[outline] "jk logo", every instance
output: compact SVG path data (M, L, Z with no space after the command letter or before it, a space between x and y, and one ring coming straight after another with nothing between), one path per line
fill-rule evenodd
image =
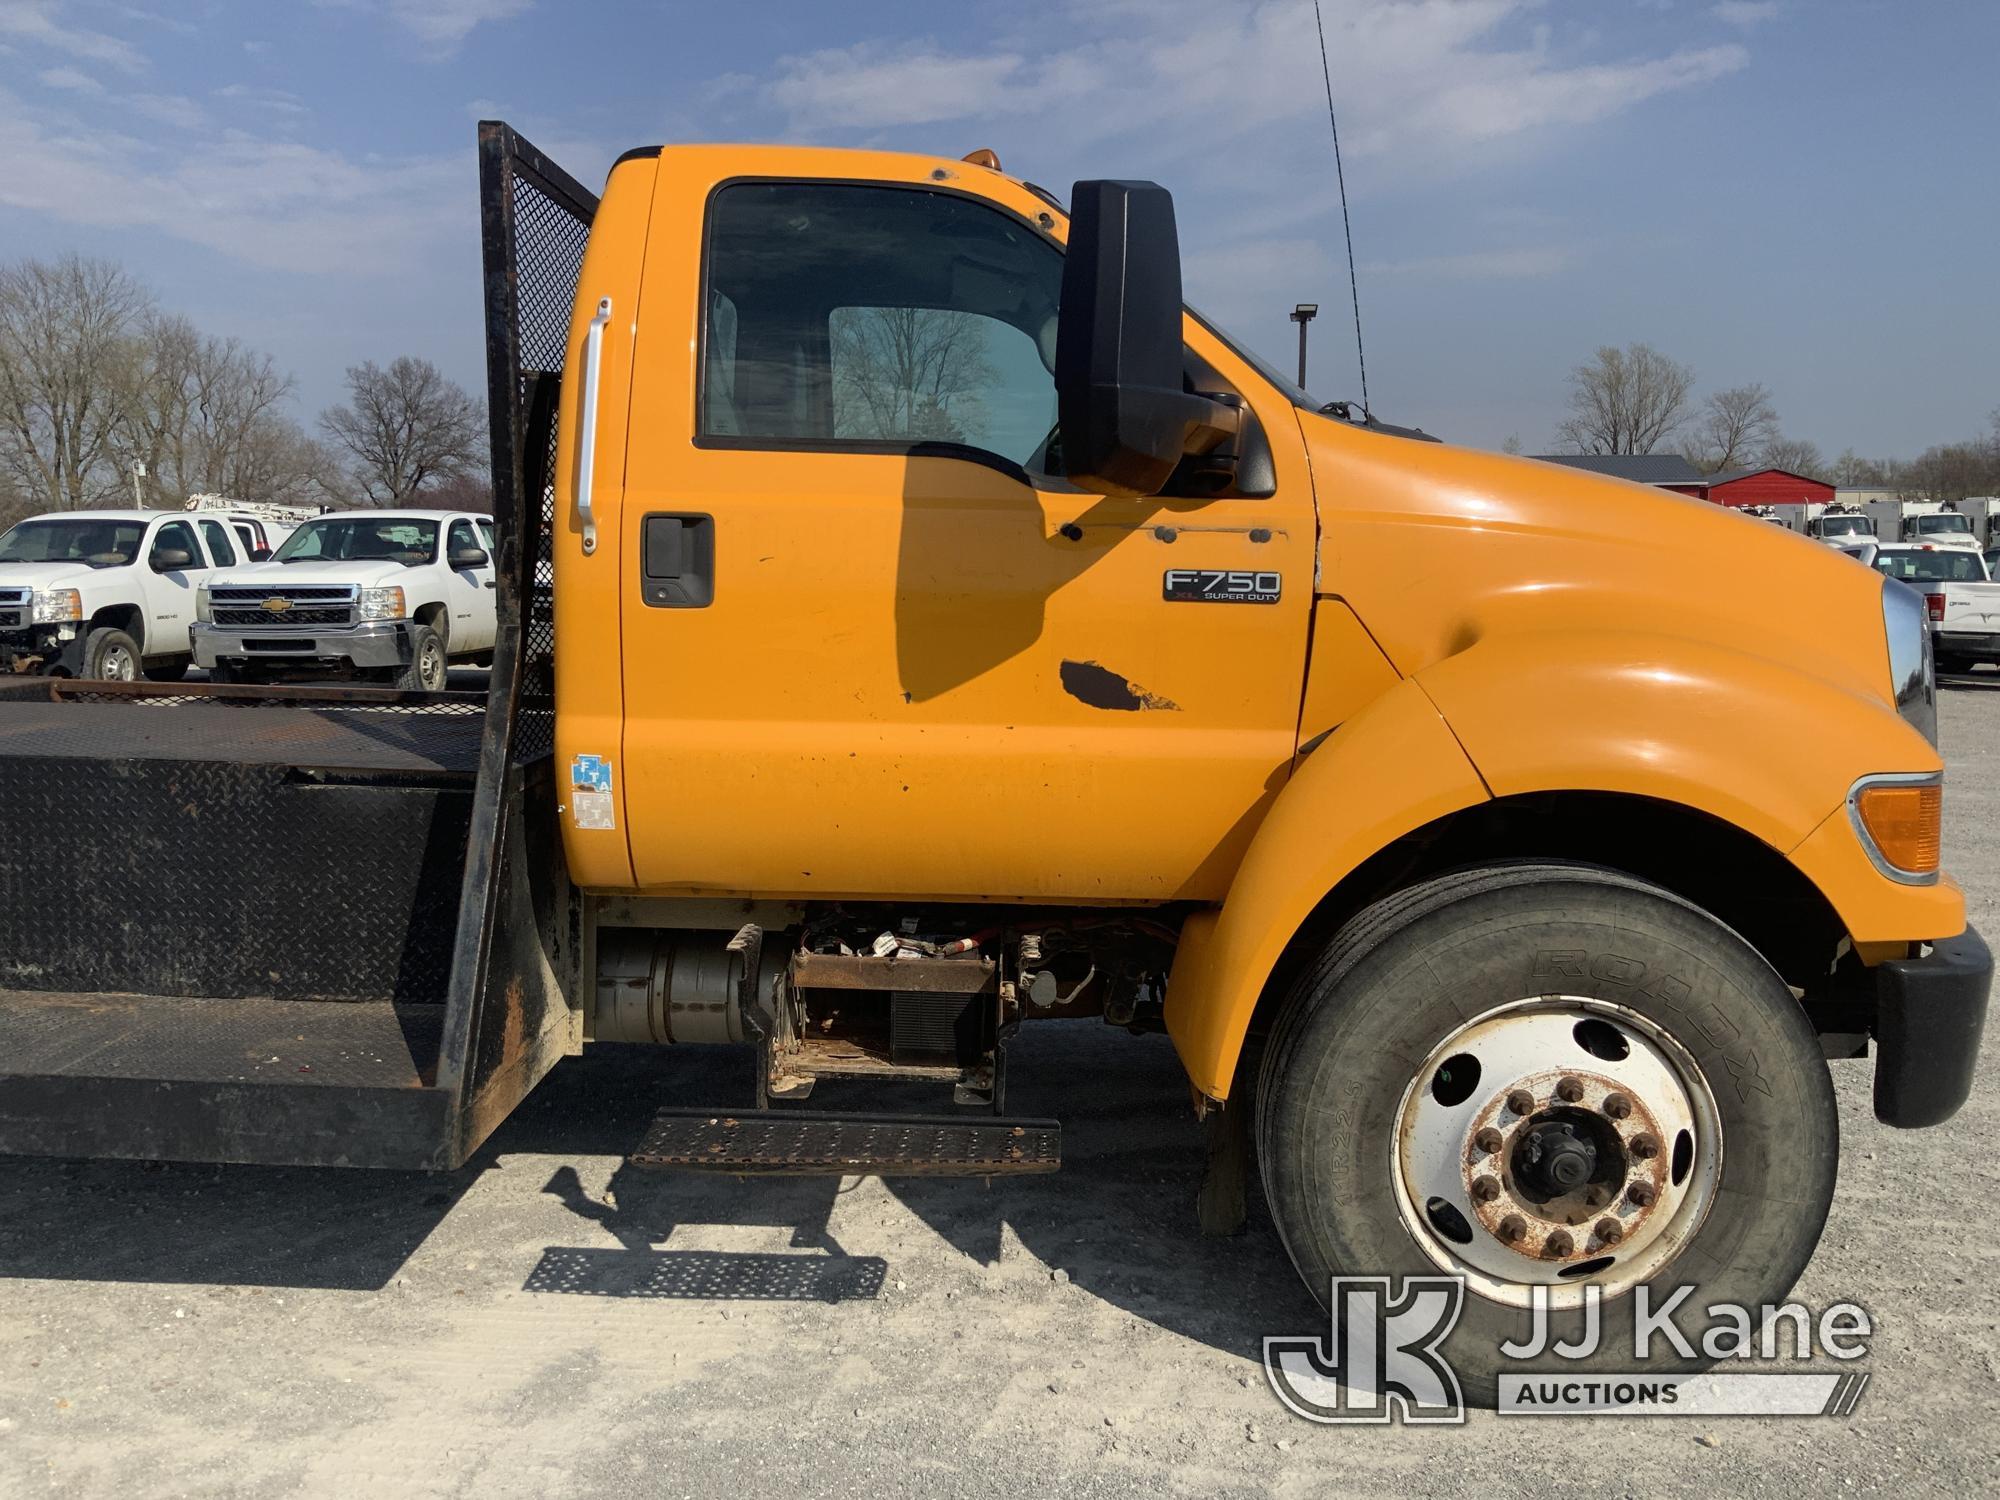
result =
M1461 1316L1464 1294L1463 1282L1450 1276L1410 1276L1392 1301L1390 1277L1335 1277L1331 1279L1330 1330L1326 1337L1272 1337L1264 1340L1264 1361L1268 1379L1279 1400L1295 1414L1317 1423L1464 1423L1465 1410L1458 1379L1437 1349Z

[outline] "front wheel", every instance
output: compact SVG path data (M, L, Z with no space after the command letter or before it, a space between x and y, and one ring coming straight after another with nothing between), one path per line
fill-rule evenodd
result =
M1493 1403L1500 1374L1533 1369L1667 1374L1696 1368L1662 1335L1636 1356L1631 1333L1639 1286L1647 1285L1653 1311L1684 1284L1696 1289L1679 1304L1696 1347L1710 1304L1759 1305L1783 1300L1815 1249L1834 1190L1838 1127L1830 1079L1813 1032L1784 982L1737 933L1664 890L1606 870L1570 865L1518 865L1446 874L1386 899L1352 919L1297 981L1268 1044L1258 1089L1258 1146L1267 1198L1292 1260L1322 1303L1335 1276L1458 1275L1466 1286L1462 1313L1443 1350L1471 1400ZM1579 1335L1588 1286L1601 1289L1602 1336L1590 1358L1507 1360L1503 1341L1530 1341L1537 1298L1547 1307L1550 1343Z
M91 631L86 639L82 657L80 676L87 679L129 683L135 681L140 674L142 657L137 642L126 631L106 627Z
M427 625L418 625L412 631L410 664L395 678L395 686L405 689L432 692L442 691L446 684L448 661L445 642L439 632Z

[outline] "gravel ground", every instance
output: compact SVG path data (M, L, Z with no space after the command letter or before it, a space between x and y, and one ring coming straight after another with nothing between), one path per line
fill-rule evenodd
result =
M1932 1132L1894 1133L1871 1119L1868 1062L1834 1063L1845 1143L1839 1192L1825 1241L1797 1293L1813 1306L1855 1296L1874 1310L1873 1386L1850 1419L1523 1423L1479 1413L1460 1430L1319 1428L1286 1416L1263 1385L1256 1353L1265 1334L1311 1331L1319 1320L1257 1207L1245 1238L1204 1241L1192 1223L1199 1144L1169 1047L1084 1022L1031 1030L1015 1055L1012 1105L1066 1120L1064 1172L1015 1182L716 1181L641 1174L620 1164L656 1102L736 1101L748 1072L726 1055L602 1052L563 1064L470 1167L449 1177L0 1159L0 1495L637 1495L822 1496L1685 1493L1965 1495L2000 1491L1994 1392L2000 1354L2000 1251L1959 1227L2000 1194L2000 1055L1959 1117ZM1946 853L1986 931L2000 931L2000 676L1981 672L1942 695L1950 781Z

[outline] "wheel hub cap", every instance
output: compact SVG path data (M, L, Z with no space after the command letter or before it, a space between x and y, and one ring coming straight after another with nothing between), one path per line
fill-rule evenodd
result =
M1395 1148L1398 1194L1409 1230L1432 1259L1493 1299L1526 1304L1531 1286L1546 1285L1552 1306L1575 1305L1591 1283L1611 1294L1653 1277L1685 1244L1705 1215L1720 1176L1721 1142L1718 1112L1707 1083L1685 1049L1653 1022L1626 1008L1587 998L1554 996L1517 1001L1460 1026L1432 1052L1404 1095Z

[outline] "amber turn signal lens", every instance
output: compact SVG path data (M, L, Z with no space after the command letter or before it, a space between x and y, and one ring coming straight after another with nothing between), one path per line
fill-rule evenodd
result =
M1898 870L1913 875L1935 874L1940 865L1942 787L1936 784L1876 784L1863 787L1857 795L1855 805L1859 821L1883 859Z

